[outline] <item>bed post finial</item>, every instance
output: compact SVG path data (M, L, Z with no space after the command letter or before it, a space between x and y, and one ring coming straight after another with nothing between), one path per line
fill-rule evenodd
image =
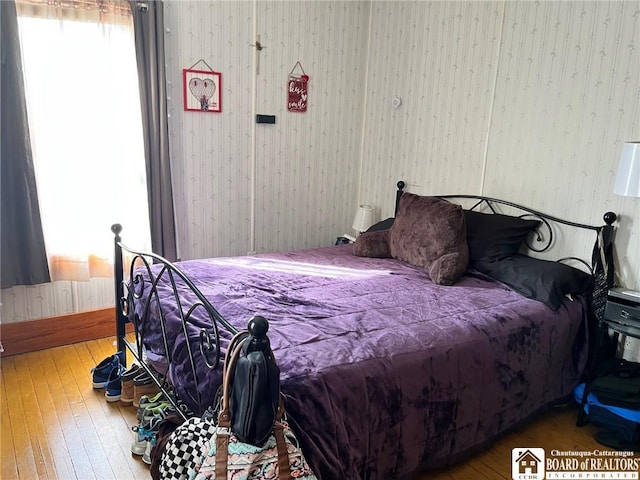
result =
M401 180L397 182L397 188L395 205L394 214L394 218L398 211L399 203L401 197L404 191L404 189L406 185L404 181Z
M250 319L247 327L250 334L254 337L258 339L265 337L267 333L269 326L268 322L263 316L256 315Z
M116 240L119 241L120 239L120 234L122 230L122 225L116 223L111 226L111 230L114 235L116 236Z
M604 214L603 219L606 225L611 226L617 219L617 215L613 212L609 211Z
M262 316L256 315L250 319L247 327L250 335L248 346L246 352L257 351L268 352L270 349L270 342L267 336L267 332L269 327L268 321Z

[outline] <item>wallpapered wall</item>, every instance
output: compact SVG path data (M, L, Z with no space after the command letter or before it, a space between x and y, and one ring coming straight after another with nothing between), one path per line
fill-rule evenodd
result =
M621 281L626 287L640 289L640 199L621 197L611 192L623 141L640 141L640 2L620 2L373 2L363 153L362 200L381 206L383 217L393 214L393 203L387 191L399 178L409 183L409 190L419 194L476 193L508 199L560 217L600 226L604 211L614 210L619 216L616 244ZM569 252L590 254L594 239L592 233L578 234L565 229L557 239L560 256ZM396 110L390 104L394 94L403 98L403 105Z
M589 223L601 223L604 211L611 210L619 214L617 246L621 279L626 286L640 290L640 200L614 195L612 191L623 141L640 141L640 1L626 2L525 2L516 6L506 2L503 40L488 149L486 193L511 198L517 195L526 203L563 217ZM581 247L573 244L573 237L567 237L568 247ZM589 248L593 240L590 236L585 247ZM509 175L504 179L505 171L514 172Z
M252 10L249 2L195 2L165 2L165 37L170 143L170 154L172 158L175 209L178 232L178 247L182 258L193 258L209 252L240 253L248 248L250 206L249 195L251 88L251 48ZM182 68L207 69L207 65L222 73L222 113L183 112ZM198 63L202 59L207 63Z
M254 7L254 2L195 2L167 2L165 12L167 35L167 73L170 84L170 126L176 190L176 203L181 258L192 258L225 255L243 255L250 251L263 252L331 244L353 218L358 179L367 39L370 4L362 2L257 2L255 20L263 49L260 54L256 90L257 114L276 115L276 125L260 124L255 128L256 150L254 161L251 150L251 111ZM223 90L222 113L182 112L182 70L201 60L222 73ZM305 114L287 111L287 78L298 60L310 78L308 110ZM251 245L251 181L255 179L255 244Z
M625 286L640 289L640 200L615 196L611 190L622 142L640 139L640 9L638 1L560 2L325 1L316 2L234 1L165 1L166 40L171 142L181 258L247 254L254 231L256 252L331 244L338 234L348 232L357 203L372 203L383 218L392 214L394 184L401 179L409 183L409 190L420 194L477 193L506 198L558 216L599 225L603 211L612 210L620 215L617 243L621 280ZM81 289L82 308L99 308L112 303L109 281L105 293L94 292L96 286L61 285L67 296L37 287L21 287L9 302L3 290L3 321L16 321L73 312L73 289ZM223 74L223 113L182 112L182 70L202 59ZM299 59L311 79L308 113L286 112L286 77ZM256 93L257 113L277 115L276 125L256 125L257 157L251 156L253 20L263 43ZM558 239L560 250L590 252L592 237L564 232ZM255 230L251 227L252 179L255 183ZM397 110L390 103L395 95L403 99Z

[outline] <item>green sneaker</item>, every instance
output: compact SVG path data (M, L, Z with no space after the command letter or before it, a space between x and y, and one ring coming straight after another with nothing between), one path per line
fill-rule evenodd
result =
M154 395L150 396L146 395L142 395L139 401L139 407L142 408L146 407L149 404L158 404L162 402L167 400L163 392L159 392Z
M145 395L140 398L139 403L137 414L137 419L141 421L144 414L144 409L156 407L163 403L167 403L167 399L165 395L161 392L160 392L150 397Z
M147 408L143 411L142 420L144 422L149 421L150 419L158 417L163 418L167 416L169 411L173 409L173 406L168 402L164 402L154 407Z

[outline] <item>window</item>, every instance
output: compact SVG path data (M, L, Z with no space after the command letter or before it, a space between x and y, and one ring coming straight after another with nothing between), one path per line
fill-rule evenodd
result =
M44 235L53 280L86 280L91 277L108 275L112 272L105 259L112 259L114 241L109 228L114 223L122 223L128 244L140 249L149 249L150 241L143 137L132 21L128 7L117 14L105 14L105 4L127 5L120 2L67 1L77 8L67 10L35 0L17 2L30 130Z

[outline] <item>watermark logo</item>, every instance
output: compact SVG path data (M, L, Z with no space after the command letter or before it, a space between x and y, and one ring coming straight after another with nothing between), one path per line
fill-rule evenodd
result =
M513 480L545 480L545 450L542 448L521 448L512 448L512 476Z
M544 448L520 447L512 450L511 458L512 462L512 480L640 480L640 458L636 457L633 451L596 450L588 451L562 451L553 449L545 453Z

